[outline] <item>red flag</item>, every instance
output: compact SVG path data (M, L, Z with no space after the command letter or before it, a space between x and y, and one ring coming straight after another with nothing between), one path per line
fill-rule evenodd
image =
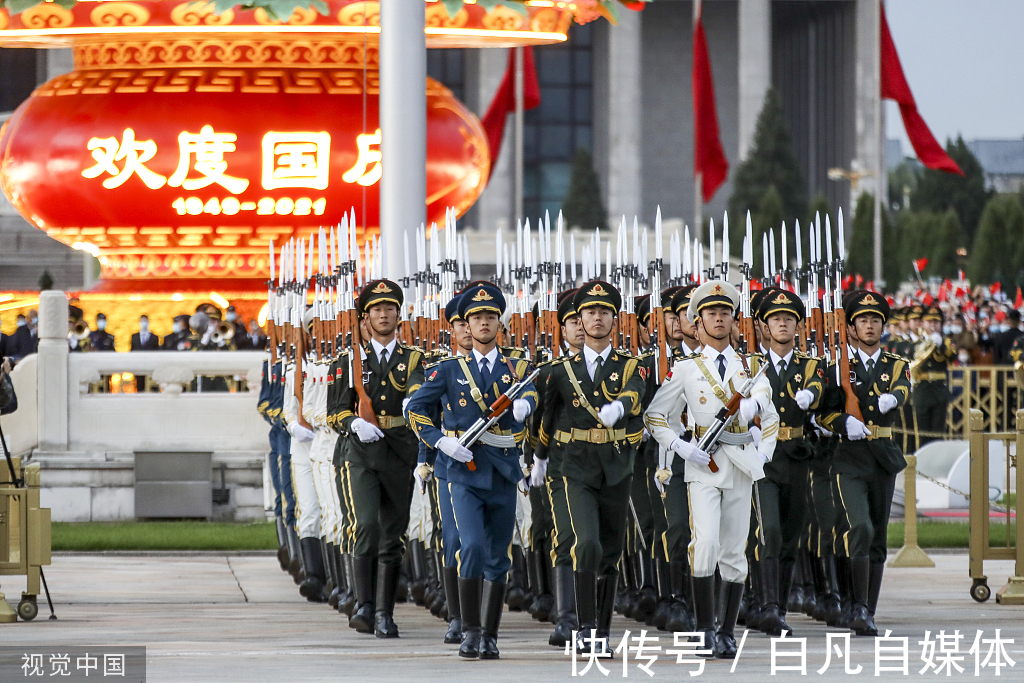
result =
M491 168L495 167L501 149L507 114L515 112L515 58L514 49L510 49L508 65L504 76L487 111L481 121L489 143L491 162ZM523 110L530 110L540 105L540 90L531 47L523 47Z
M855 286L858 290L859 289L861 288L864 281L864 279L862 275L858 273L855 278L854 283L855 281Z
M1024 296L1022 293L1021 287L1018 286L1014 303L1014 308L1019 309L1024 305Z
M717 118L713 81L706 36L699 13L693 31L692 93L694 112L694 172L702 174L702 196L705 203L709 202L717 190L726 179L729 165L722 146Z
M938 143L918 111L917 106L905 76L889 29L883 4L879 2L881 26L880 74L881 82L881 98L892 99L898 103L908 137L920 161L928 168L964 175L963 171Z
M928 258L920 258L914 260L913 264L916 271L919 275L927 266L928 262Z
M991 285L990 284L989 290L991 294L995 294L1001 291L1001 283L997 281Z
M873 280L872 281L868 281L865 285L864 290L869 291L874 293L878 293L875 287L875 284Z
M929 293L924 296L922 302L924 306L931 306L934 302L934 297Z
M854 280L853 276L847 275L842 278L841 285L841 290L847 290L851 289L851 285L853 284Z

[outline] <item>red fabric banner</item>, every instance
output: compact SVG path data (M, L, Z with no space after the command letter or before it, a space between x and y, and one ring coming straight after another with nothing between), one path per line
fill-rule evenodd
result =
M504 76L487 111L481 121L489 143L492 170L495 166L501 150L507 115L515 111L515 49L509 49L508 65ZM540 103L540 89L531 46L523 47L523 100L524 111L536 108Z
M881 98L892 99L898 103L907 134L918 158L927 168L965 175L961 169L936 140L919 112L905 75L889 29L883 4L880 3L881 36L880 59Z
M693 44L692 93L694 112L694 172L702 174L702 196L705 203L709 202L717 190L724 182L727 176L729 165L721 143L715 103L714 87L706 37L701 19L699 15L694 29Z

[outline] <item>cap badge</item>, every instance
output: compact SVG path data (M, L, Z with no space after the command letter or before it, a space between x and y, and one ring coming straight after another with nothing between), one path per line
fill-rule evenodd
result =
M386 283L382 281L377 284L371 291L371 293L376 294L390 293L392 290Z
M770 303L778 305L782 305L790 303L789 297L785 293L781 293Z
M878 300L874 298L872 294L868 293L865 297L860 300L859 304L867 306L873 305L877 305L879 304Z
M608 296L608 292L603 287L600 283L596 283L587 293L587 295L598 296Z
M488 301L493 300L493 297L487 293L486 289L480 288L476 294L471 300L476 302L483 301Z

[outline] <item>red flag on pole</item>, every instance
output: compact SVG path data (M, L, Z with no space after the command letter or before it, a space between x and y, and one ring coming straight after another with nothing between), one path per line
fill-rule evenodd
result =
M492 169L495 165L501 149L506 122L507 114L515 112L515 49L510 49L507 69L491 103L481 122L485 131L489 144ZM540 90L531 47L523 47L523 111L535 108L540 104Z
M1017 287L1016 295L1014 303L1014 308L1021 309L1024 305L1024 296L1022 293L1021 287Z
M694 29L693 42L692 93L694 112L694 172L702 175L702 196L705 203L709 202L717 190L725 181L728 171L728 162L721 143L716 111L714 87L706 37L700 14L698 14Z
M898 103L908 137L920 161L928 168L964 175L963 171L938 143L920 114L906 78L889 29L883 4L880 3L881 38L880 43L880 63L881 97L885 99L892 99Z
M928 258L920 258L914 260L913 263L915 269L919 276L923 270L927 267L928 262Z

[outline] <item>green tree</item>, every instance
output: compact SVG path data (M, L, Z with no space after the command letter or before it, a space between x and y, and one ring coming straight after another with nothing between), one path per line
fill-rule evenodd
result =
M911 208L916 211L931 211L937 213L943 213L951 207L955 210L966 233L966 239L973 240L979 225L979 221L986 204L995 193L986 189L983 168L959 135L955 142L947 141L946 151L964 172L965 176L927 169L922 172L915 187L911 193Z
M774 89L769 89L765 95L765 102L757 120L752 149L748 157L737 169L733 179L734 192L729 202L729 213L738 220L730 221L731 239L740 245L745 229L745 217L748 209L752 214L758 212L766 192L773 186L781 199L782 213L788 221L804 215L807 207L806 190L801 170L797 162L781 103ZM780 228L779 223L772 226L757 226L763 229L770 227Z
M38 283L40 291L44 291L49 290L53 288L54 282L52 275L50 274L48 270L44 270L43 274L40 277Z
M825 215L831 214L831 208L828 199L824 194L819 192L814 198L809 206L807 214L808 218L808 222L813 221L816 214L820 214L823 222ZM832 219L836 219L834 215Z
M904 211L898 217L896 223L899 236L899 258L903 265L899 271L909 277L915 277L912 262L922 258L928 258L928 265L922 273L922 278L935 274L933 252L933 242L940 228L942 220L940 215L932 212L922 211ZM891 249L890 244L885 244L886 250Z
M945 278L952 278L956 276L958 268L957 255L957 250L965 245L965 235L958 215L955 210L949 209L940 218L938 228L933 237L929 268L932 273Z
M1024 261L1024 209L1016 195L995 195L985 206L974 237L968 264L968 274L972 281L980 283L990 283L998 279L1005 287L1009 287L1012 277L1015 284L1017 273Z
M849 274L859 274L870 280L873 274L874 199L872 194L864 192L860 196L857 202L852 223L849 254L846 265L846 269ZM886 247L892 248L893 244Z
M567 225L592 230L596 227L607 229L607 212L603 203L598 175L594 169L592 155L587 151L581 148L576 151L574 156L569 188L563 203L562 209Z
M923 167L919 162L913 159L906 159L888 172L888 207L890 211L899 212L909 208L909 199L917 186L919 176Z

